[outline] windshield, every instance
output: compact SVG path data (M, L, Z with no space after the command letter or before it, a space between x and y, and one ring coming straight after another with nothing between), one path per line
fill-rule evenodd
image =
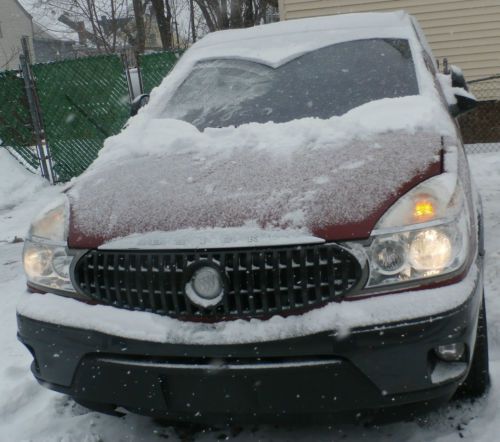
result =
M285 122L306 117L329 118L335 115L341 115L353 108L374 100L418 94L418 84L408 40L398 39L370 39L339 43L307 53L277 68L255 62L236 59L221 59L198 62L185 80L166 104L162 117L184 120L200 128L234 126L252 122Z

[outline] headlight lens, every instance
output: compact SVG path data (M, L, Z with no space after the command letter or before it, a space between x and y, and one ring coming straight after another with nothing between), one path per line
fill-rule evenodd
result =
M23 265L29 283L33 286L42 290L63 292L73 294L75 292L70 280L70 267L73 257L69 252L66 243L67 234L68 212L67 202L63 201L54 208L45 211L43 215L32 223L29 233L24 245L23 256Z
M370 274L366 287L370 288L415 281L449 273L459 270L466 260L470 250L470 211L461 185L453 174L443 174L419 185L402 198L384 215L374 231L369 245L365 247L370 269ZM449 183L454 182L454 187Z
M54 290L75 293L70 280L70 267L73 257L68 254L68 250L66 246L44 242L35 242L28 239L24 243L23 259L24 269L28 279L29 283L38 288L49 291Z
M52 250L48 247L41 245L36 246L36 245L28 241L26 241L24 249L24 268L27 275L30 279L49 275L51 271Z
M414 269L422 271L439 271L445 268L450 264L453 253L453 244L449 234L441 229L431 228L420 232L412 239L409 250L409 261Z

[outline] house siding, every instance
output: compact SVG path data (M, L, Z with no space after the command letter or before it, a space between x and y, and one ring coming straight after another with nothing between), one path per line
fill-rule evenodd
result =
M16 0L0 0L0 25L1 29L0 40L0 70L17 69L19 65L19 54L21 51L21 38L27 35L30 39L30 45L32 45L33 30L31 17L20 5Z
M378 11L382 12L403 9L416 16L430 44L435 56L439 59L446 57L450 63L460 66L469 80L500 74L500 0L339 0L279 0L280 8L280 16L282 20L355 12Z

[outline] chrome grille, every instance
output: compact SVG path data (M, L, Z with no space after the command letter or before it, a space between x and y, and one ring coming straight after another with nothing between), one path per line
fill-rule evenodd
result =
M226 319L267 317L277 314L287 315L296 314L321 306L330 301L339 301L356 286L362 277L362 270L358 261L345 249L335 244L239 249L197 251L131 251L91 250L80 258L74 267L73 282L80 292L99 302L126 309L146 311L181 319L215 321ZM185 286L189 279L189 268L201 262L207 262L219 268L226 282L225 294L218 305L206 309L195 304L185 294Z

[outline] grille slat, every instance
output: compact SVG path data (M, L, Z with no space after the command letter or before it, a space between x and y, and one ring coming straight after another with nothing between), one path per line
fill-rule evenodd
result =
M281 299L280 287L281 273L279 258L279 252L273 249L272 253L273 269L273 273L272 277L273 283L272 291L274 295L275 301L275 309L280 312L282 308Z
M292 250L288 249L286 252L286 279L288 291L287 290L289 308L294 310L295 306L295 295L294 291L293 270L293 259Z
M234 298L236 309L236 314L241 314L243 311L242 307L241 294L240 273L241 275L240 264L240 254L236 253L232 253L233 261L233 288Z
M131 287L130 280L134 277L134 273L131 268L131 264L130 261L131 255L126 253L124 256L124 275L125 285L126 291L125 289L127 300L127 304L130 309L133 309L135 304L133 300L132 292Z
M256 312L255 306L254 293L253 294L254 289L253 266L252 253L247 251L246 256L246 273L247 289L247 293L249 309L250 315L254 316Z
M166 256L163 254L158 255L158 270L159 274L158 277L158 281L160 292L160 302L162 307L162 311L166 314L170 310L171 310L170 306L173 305L172 297L167 295L166 290L166 284L168 276L169 276L165 268L165 260Z
M299 253L300 255L300 282L301 290L302 304L307 307L308 303L308 279L306 263L306 249L302 248Z
M268 268L266 253L261 251L259 254L259 270L260 288L260 292L262 308L263 311L266 315L269 311L269 299L272 299L272 297L268 297L267 294L268 281L267 266Z
M327 271L328 282L329 294L329 299L332 300L335 298L335 288L336 290L335 283L336 275L334 263L333 251L329 249L326 250L327 260L326 259L328 268L329 266L329 271Z
M158 310L156 302L155 295L154 273L155 264L153 263L155 255L147 255L147 262L148 265L147 270L147 278L148 278L147 282L148 292L150 305L153 312Z
M306 309L319 307L332 300L339 300L353 289L362 278L363 273L360 264L347 250L334 244L274 247L258 249L195 251L121 251L91 250L81 257L75 266L74 280L79 291L102 303L135 310L147 311L182 319L196 319L212 321L227 319L265 317L276 314L300 314ZM206 308L193 304L185 292L185 287L190 277L190 266L204 262L219 268L225 281L225 293L219 305Z
M137 270L135 273L135 285L137 288L137 299L139 303L141 311L142 310L146 309L145 308L143 296L143 284L142 263L143 255L136 255L135 264Z
M171 295L174 306L174 311L181 311L179 301L177 290L176 277L177 270L176 265L176 257L174 254L170 254L169 267L168 275L171 289Z

